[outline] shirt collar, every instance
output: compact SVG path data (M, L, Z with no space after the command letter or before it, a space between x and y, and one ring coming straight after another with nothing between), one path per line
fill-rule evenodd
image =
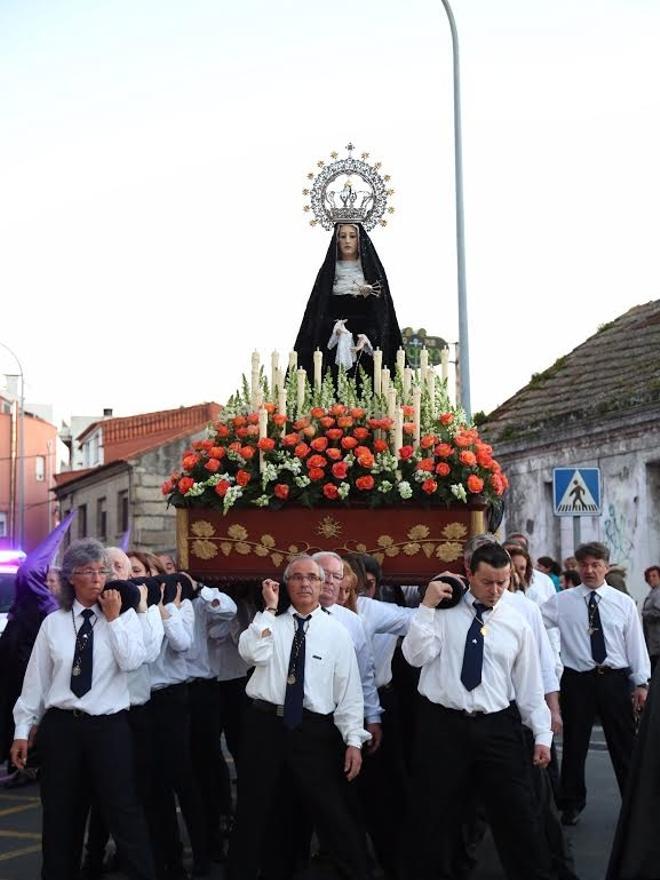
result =
M581 597L589 597L593 590L596 592L597 596L602 597L605 593L608 585L604 582L597 588L592 588L582 584L575 588L574 589L578 591Z
M72 608L73 612L76 617L81 616L84 609L86 608L75 598ZM99 607L96 602L91 608L91 609L97 617L100 616L100 611Z
M295 609L293 605L290 605L288 609L287 608L287 613L291 616L295 615L304 616L299 612ZM311 613L311 617L315 617L320 613L324 613L322 608L319 604Z

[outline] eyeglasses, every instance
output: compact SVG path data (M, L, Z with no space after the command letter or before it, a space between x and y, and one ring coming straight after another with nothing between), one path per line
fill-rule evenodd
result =
M112 573L109 569L100 569L96 570L92 569L82 569L84 570L73 571L72 574L90 580L96 577L106 577Z
M319 576L314 574L309 574L295 573L288 576L288 581L301 583L306 580L312 583L316 583L321 580Z
M342 574L326 572L325 575L325 580L327 581L332 580L336 582L339 582L343 580L343 576Z

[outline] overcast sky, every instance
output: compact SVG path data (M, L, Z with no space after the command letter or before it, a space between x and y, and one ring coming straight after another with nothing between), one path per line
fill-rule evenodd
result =
M57 417L100 413L105 406L122 415L217 399L221 403L238 385L252 349L289 351L325 250L330 233L310 228L302 209L306 172L351 140L391 173L396 213L387 228L371 234L387 272L400 323L457 339L450 37L440 0L335 0L239 0L0 0L0 341L13 347L24 365L28 400L54 404ZM631 307L659 297L658 229L660 130L660 4L653 0L453 0L461 43L467 272L473 409L489 411L605 323ZM14 372L12 359L0 350L0 372Z

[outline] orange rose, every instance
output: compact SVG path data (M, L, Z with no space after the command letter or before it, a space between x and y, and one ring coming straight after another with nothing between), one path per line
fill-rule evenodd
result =
M251 460L255 453L255 448L251 446L242 446L240 449L240 455L246 460Z
M366 469L370 469L374 466L375 462L374 458L372 454L368 449L359 454L357 457L358 464L362 467Z
M294 455L299 458L302 459L306 457L310 451L310 447L306 444L301 442L297 444L294 450Z
M398 456L400 459L407 460L411 458L414 452L414 447L411 445L404 445L399 449Z
M329 416L324 416L319 421L320 425L325 429L332 428L335 424L335 419Z
M326 450L326 456L333 461L339 461L343 456L343 451L337 448L331 447Z
M197 440L192 443L192 446L194 450L200 450L204 448L203 445L203 441L201 440Z
M310 480L315 481L319 481L325 477L325 472L323 468L315 467L309 469L308 473Z
M244 487L249 483L251 479L251 475L247 470L239 469L236 474L236 481L239 486Z
M262 404L263 407L269 415L273 414L275 412L276 406L275 404L271 402L267 402L267 403Z
M347 476L348 472L348 465L343 461L338 461L332 465L332 473L335 478L340 480L344 480Z
M220 446L214 446L210 448L209 453L210 456L215 458L220 459L224 458L226 452L224 447Z
M338 497L338 487L331 483L326 483L322 488L323 493L325 497L329 500L336 500Z
M481 451L477 453L476 458L477 464L481 467L488 469L490 469L493 462L493 460L490 454Z
M235 441L230 444L229 443L228 449L232 451L240 453L241 447L241 443L236 441Z
M287 420L287 415L279 413L274 415L273 415L272 419L273 423L276 427L284 427Z
M351 436L346 436L341 439L341 445L344 450L351 450L357 447L358 443L357 439Z
M289 485L282 483L276 483L273 490L276 497L281 500L287 500L289 493Z
M361 491L368 491L372 490L375 484L374 478L370 475L366 475L358 478L355 482L356 487Z
M262 437L258 442L258 449L264 452L268 452L272 451L275 447L275 439L268 437Z
M426 449L432 448L436 442L437 438L433 435L425 435L420 439L420 444L421 448Z
M447 412L448 413L443 413L439 416L438 420L442 425L446 426L450 425L453 421L454 417L453 413Z
M228 437L230 432L228 427L221 423L216 426L217 438L224 439Z
M168 480L163 483L161 487L161 491L163 495L167 495L171 492L173 488L173 484L171 480Z
M443 458L447 458L451 457L453 453L453 449L451 445L446 443L440 443L435 446L434 450L434 454L438 457Z
M313 454L307 461L307 468L323 468L327 466L327 459L323 456L319 454Z
M462 448L466 447L470 445L472 441L470 436L465 432L457 432L453 438L454 444L458 447Z
M325 416L325 410L321 407L313 407L311 410L311 416L316 419L319 419Z
M313 439L310 445L316 452L323 452L327 449L328 445L328 439L325 437L320 437Z
M220 497L224 497L226 493L231 486L230 482L226 480L222 480L215 485L215 491Z
M185 494L194 484L194 480L189 477L182 477L178 483L178 488L181 494Z
M339 440L343 435L343 430L338 428L329 428L325 433L329 440L334 441Z
M308 426L310 422L308 418L303 417L293 422L293 426L295 430L301 430Z
M382 453L387 451L389 447L387 442L381 439L374 439L373 444L374 452L378 453Z
M436 465L435 472L439 477L445 477L449 475L451 471L450 466L445 462L440 462Z
M364 427L356 427L353 431L353 435L358 441L363 442L367 440L370 436L370 433L368 429Z
M346 429L352 427L353 423L352 417L348 416L342 416L337 419L337 423L338 427Z
M497 495L502 495L504 491L504 483L499 473L493 473L489 478L490 485Z
M248 438L249 434L249 426L243 426L236 429L236 436L242 439ZM252 427L257 427L256 425ZM258 433L258 427L257 430Z
M282 439L282 445L286 447L291 447L296 446L300 438L298 432L294 432L285 435Z
M358 407L353 407L350 411L351 415L355 420L364 418L365 414L365 409Z
M212 473L216 473L220 466L220 461L216 458L210 458L204 466L206 470Z
M423 471L428 472L432 472L434 469L434 462L432 458L423 458L418 462L417 469Z
M469 492L477 494L483 491L484 481L479 477L472 473L467 480L467 488Z
M416 427L415 423L408 422L403 424L403 433L408 435L412 435L416 432Z
M303 433L307 438L311 438L315 436L317 432L316 427L312 425L308 425L303 428Z
M462 464L468 467L471 467L475 465L477 460L473 452L467 450L463 450L459 455L459 459Z
M199 461L199 456L195 454L189 454L184 457L182 463L184 469L190 471L196 466Z
M330 409L330 413L335 416L340 416L344 414L347 408L343 405L338 403L333 405Z
M489 455L492 455L493 449L489 444L481 442L477 442L475 445L475 451L477 454L481 453Z
M255 412L247 415L247 423L250 425L258 425L260 418L259 413Z
M248 423L244 416L237 416L232 419L233 424L235 428L240 427Z
M436 492L438 486L437 482L433 479L427 479L422 483L421 487L423 491L427 494L432 494Z
M414 406L410 405L404 405L403 407L403 411L404 417L409 418L410 418L414 416Z

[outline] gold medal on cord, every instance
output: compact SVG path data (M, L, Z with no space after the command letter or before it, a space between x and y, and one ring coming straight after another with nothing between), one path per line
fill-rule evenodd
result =
M487 635L489 630L487 625L483 625L480 630L480 632L482 636L486 636Z
M296 678L295 674L290 674L287 679L287 684L291 685L295 684L296 680Z

